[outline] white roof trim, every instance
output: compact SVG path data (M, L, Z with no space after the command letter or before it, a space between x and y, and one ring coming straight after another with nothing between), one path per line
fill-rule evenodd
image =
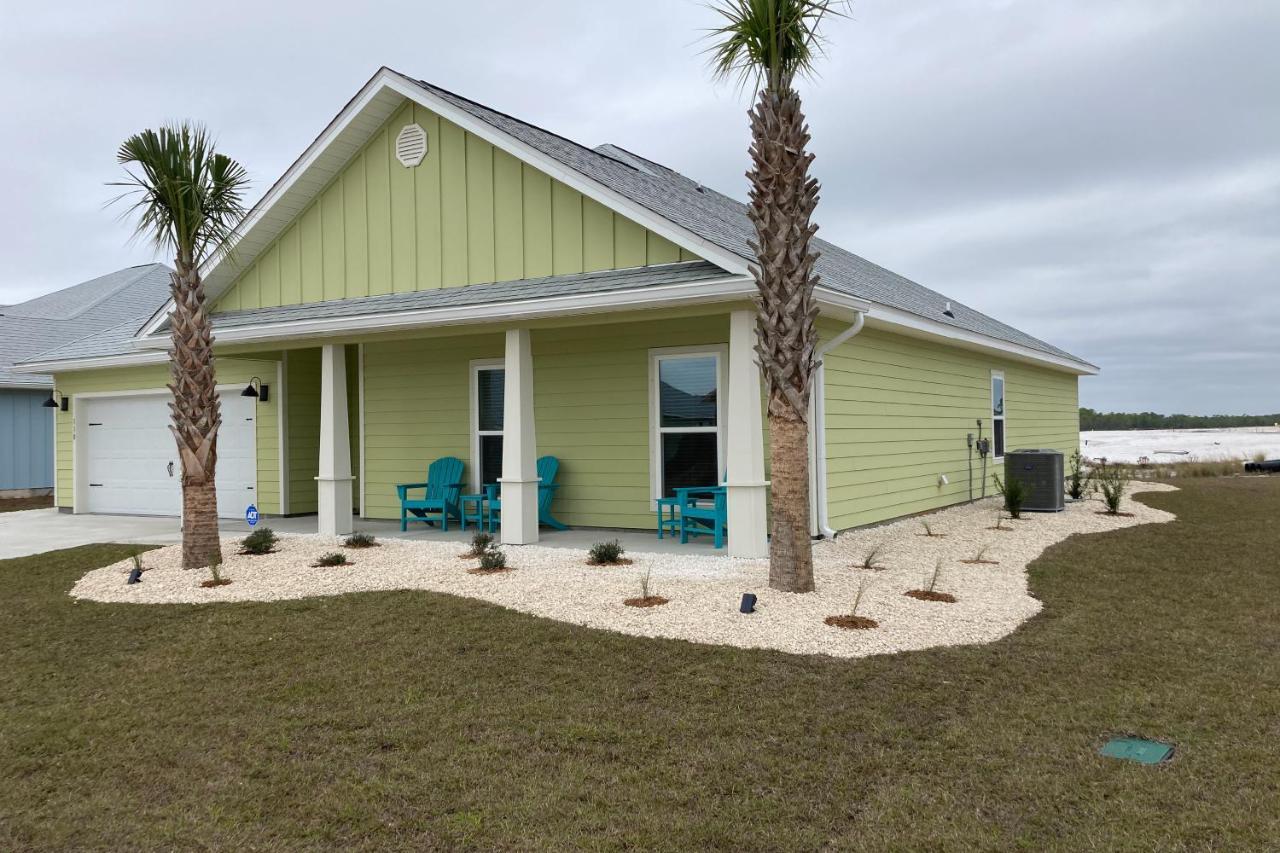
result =
M409 99L567 185L663 237L734 274L745 275L749 269L746 261L622 196L615 191L570 168L435 95L410 78L384 67L378 71L255 205L240 224L236 247L260 242L248 256L241 255L235 260L246 268L286 229L400 105L400 98ZM210 302L220 296L224 285L232 284L239 269L228 272L230 261L217 257L202 270ZM306 200L284 216L270 217L272 210L295 189L300 181L310 178L311 186L302 192ZM350 147L338 157L329 157L335 164L317 178L307 174L321 163L332 145L350 131L353 139L343 141ZM147 337L159 328L173 307L170 299L141 330L139 337ZM353 123L376 105L380 106L366 128L352 131ZM388 93L398 96L389 105L385 97ZM268 233L254 234L262 226Z
M726 279L655 286L603 293L534 298L487 304L430 308L366 315L291 321L225 329L215 333L218 343L254 343L301 337L317 337L522 320L720 302L748 298L755 292L754 282L745 276ZM135 347L167 347L167 339L157 338L145 341L134 341Z
M886 326L921 337L941 340L951 345L996 352L1019 360L1032 362L1079 375L1097 375L1100 369L1093 365L1026 346L1006 341L921 317L902 310L872 303L868 319L869 324Z
M151 350L110 356L79 358L51 361L25 363L14 368L14 372L51 374L65 372L151 364L166 363L168 359L168 351Z
M756 292L754 281L748 276L644 287L596 294L578 294L475 305L439 307L387 313L264 324L223 330L216 333L217 343L249 343L277 341L300 337L329 337L376 332L503 322L721 302L752 298ZM872 325L969 349L978 350L1079 375L1096 375L1098 367L1018 344L967 331L819 286L814 293L823 312L846 318L857 312L866 313ZM167 358L168 336L132 340L136 352L112 356L25 363L14 368L16 373L47 373L165 362Z

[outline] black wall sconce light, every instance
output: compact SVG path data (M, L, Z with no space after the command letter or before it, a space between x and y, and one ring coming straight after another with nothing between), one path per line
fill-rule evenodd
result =
M269 401L269 385L262 383L260 379L254 376L246 387L239 396L256 398L260 402L265 403Z
M55 408L65 412L69 411L69 406L70 398L65 395L60 395L56 389L53 389L48 399L42 403L42 407L47 408Z

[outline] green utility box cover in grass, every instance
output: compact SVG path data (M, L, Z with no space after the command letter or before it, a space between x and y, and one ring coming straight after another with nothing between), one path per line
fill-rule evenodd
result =
M1159 764L1171 758L1174 751L1174 745L1138 738L1124 737L1110 739L1100 750L1102 755L1149 765Z

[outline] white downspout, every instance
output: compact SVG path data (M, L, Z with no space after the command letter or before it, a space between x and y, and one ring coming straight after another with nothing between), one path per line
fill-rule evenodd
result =
M825 355L832 350L854 337L863 329L865 313L858 310L851 325L837 336L819 346L815 355L818 362L812 394L814 427L811 433L813 440L811 459L812 480L816 499L819 532L824 538L833 539L837 532L829 526L829 515L826 462L827 458L825 427Z

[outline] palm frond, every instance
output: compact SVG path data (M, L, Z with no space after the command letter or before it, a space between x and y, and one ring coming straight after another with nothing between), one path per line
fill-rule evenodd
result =
M822 55L824 42L819 26L826 15L844 16L848 0L717 0L708 6L725 20L723 25L709 30L706 37L712 43L704 52L710 55L709 63L716 77L724 79L735 78L743 86L764 87L778 92L788 88L796 76L813 73L815 60Z
M247 173L237 161L215 151L212 138L203 126L186 122L143 131L123 141L116 158L125 169L126 179L108 184L125 190L112 202L131 201L123 216L134 218L135 235L196 266L214 253L229 251L237 226L245 214L244 195L248 185Z

